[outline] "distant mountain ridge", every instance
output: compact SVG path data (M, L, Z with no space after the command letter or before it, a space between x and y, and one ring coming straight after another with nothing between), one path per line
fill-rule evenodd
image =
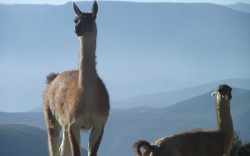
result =
M1 124L0 127L0 155L3 156L17 156L21 155L28 156L46 156L50 153L48 153L47 132L41 129L31 126L20 124ZM87 154L86 150L82 149L83 155L84 156L88 155Z
M250 4L242 3L236 3L238 4L234 4L228 5L228 7L233 9L239 11L247 13L250 13Z
M233 87L243 89L250 90L250 79L229 79L227 80L223 80L209 83L201 85L190 87L185 88L183 89L179 89L171 91L159 93L143 95L134 97L129 99L121 100L123 101L113 101L112 104L113 108L124 108L126 109L138 107L147 107L162 108L173 105L175 104L194 97L205 93L209 90L211 90L220 84L227 84Z

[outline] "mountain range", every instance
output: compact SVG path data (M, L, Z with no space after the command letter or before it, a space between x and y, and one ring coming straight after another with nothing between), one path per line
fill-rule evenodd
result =
M99 75L105 80L112 101L122 101L137 96L171 91L195 86L216 81L234 78L238 79L249 78L250 38L250 14L232 9L227 6L203 3L141 3L119 2L98 2L99 10L97 18L98 30L97 53L97 67ZM78 60L79 42L74 32L74 25L73 20L75 16L70 2L66 4L57 6L49 5L6 5L0 4L0 70L1 74L0 81L0 110L11 112L28 111L42 103L42 93L45 87L45 77L51 72L60 72L77 68ZM78 2L79 7L83 10L90 10L92 2Z
M47 135L45 131L37 128L25 125L21 125L15 124L17 125L0 125L0 155L3 156L14 156L21 155L30 156L34 155L39 156L43 156L48 155L48 153L47 138L46 140Z
M20 155L31 156L44 156L48 155L47 133L47 132L38 128L21 124L2 124L4 125L0 125L0 155L3 156L16 156ZM83 156L87 156L87 151L83 149L82 150Z
M215 98L210 96L213 90L211 90L204 93L170 106L161 108L149 107L139 107L131 109L112 109L105 130L104 136L100 147L99 154L112 156L119 155L124 156L133 155L132 144L138 139L145 139L151 142L163 136L166 136L175 133L199 128L207 130L212 130L217 128L215 105ZM231 104L231 110L234 126L234 130L240 132L240 138L244 141L250 141L250 125L247 124L250 117L250 90L233 88ZM11 113L0 112L0 124L24 124L42 129L45 129L45 125L42 112ZM82 135L81 143L83 148L87 148L88 133L84 132L80 134Z
M137 107L143 107L145 106L150 107L161 108L169 106L183 101L194 97L205 93L209 90L211 90L220 84L227 84L233 87L238 88L250 90L250 79L226 79L228 80L223 80L209 83L186 88L173 90L165 92L160 92L152 94L149 94L137 96L119 101L113 101L112 103L112 107L114 108L121 109L129 109ZM145 86L143 87L144 86L140 87L145 88L149 86L145 84ZM132 90L132 86L130 89Z

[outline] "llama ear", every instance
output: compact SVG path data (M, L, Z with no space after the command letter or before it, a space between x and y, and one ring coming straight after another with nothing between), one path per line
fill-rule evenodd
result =
M78 16L82 14L82 13L78 7L75 3L74 1L73 4L73 8L76 14L77 16L78 14Z
M96 1L94 1L94 3L92 7L92 12L95 16L96 17L98 10L98 5Z

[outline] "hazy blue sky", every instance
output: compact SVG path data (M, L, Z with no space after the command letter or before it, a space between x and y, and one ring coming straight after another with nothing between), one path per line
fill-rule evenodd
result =
M245 3L250 3L250 0L109 0L112 1L125 1L142 2L183 2L187 3L192 2L197 2L201 3L205 2L221 4L230 4L242 2ZM0 0L0 3L11 4L17 4L15 3L21 4L19 3L32 4L63 4L69 1L73 1L71 0ZM99 0L99 1L103 1L104 0ZM78 1L80 0L76 0L74 1ZM108 0L105 0L106 1Z

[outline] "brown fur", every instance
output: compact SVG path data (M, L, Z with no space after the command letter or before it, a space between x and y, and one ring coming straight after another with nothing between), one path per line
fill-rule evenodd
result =
M231 117L230 112L230 102L229 102L231 98L223 98L231 96L231 88L226 85L221 85L216 92L217 99L216 104L218 124L218 129L214 131L204 131L198 130L177 134L170 136L161 138L151 145L145 140L141 140L137 141L134 145L134 149L137 156L230 156L230 150L233 137L233 126ZM142 146L145 150L145 152L141 153L140 149Z
M93 6L93 13L82 13L78 8L75 3L73 3L75 12L76 12L78 17L76 23L75 31L80 40L80 49L79 70L72 71L68 71L58 74L51 73L47 78L48 85L44 93L44 112L46 123L48 130L48 137L50 156L65 156L69 154L69 150L71 150L72 156L81 156L80 145L80 130L86 130L91 129L89 140L88 156L96 156L102 137L104 129L109 113L109 98L108 93L104 84L96 73L95 64L96 36L97 33L95 21L97 11L98 9L96 1ZM61 129L63 129L63 140L59 149L59 134ZM88 20L94 20L91 22Z

